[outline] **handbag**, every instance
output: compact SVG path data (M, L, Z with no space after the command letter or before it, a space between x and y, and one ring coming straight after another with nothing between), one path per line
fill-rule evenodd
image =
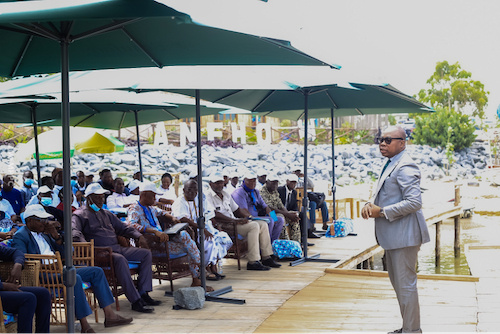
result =
M309 191L308 196L309 201L314 202L316 203L318 208L324 203L326 197L324 193L316 192L310 192Z

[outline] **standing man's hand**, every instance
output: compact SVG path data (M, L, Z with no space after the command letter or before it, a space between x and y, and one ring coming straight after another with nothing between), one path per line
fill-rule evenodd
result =
M372 218L376 218L383 217L381 214L381 207L378 206L371 203L368 203L362 208L361 213L362 217L365 219Z

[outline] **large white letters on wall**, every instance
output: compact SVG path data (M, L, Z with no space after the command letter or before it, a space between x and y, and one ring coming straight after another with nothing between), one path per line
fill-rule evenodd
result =
M246 144L246 128L244 123L238 124L234 122L231 123L232 137L232 141L236 143L238 140L239 137L241 140L241 144Z
M196 122L192 122L191 125L191 130L189 127L186 123L182 122L181 124L180 122L180 146L183 147L187 145L187 143L196 141Z

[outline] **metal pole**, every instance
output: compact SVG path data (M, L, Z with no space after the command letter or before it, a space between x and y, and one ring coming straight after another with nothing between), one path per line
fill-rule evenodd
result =
M332 220L333 222L336 218L336 194L335 173L335 153L334 132L334 110L335 109L331 108L331 126L332 140L331 144L332 148L332 185L331 192L332 190L333 208L333 215Z
M134 110L134 114L135 118L137 145L138 151L139 169L141 177L140 179L141 183L143 180L143 176L142 161L140 143L140 138L138 120L138 111L136 110Z
M307 169L308 165L307 161L308 143L308 104L309 92L305 90L304 99L304 123L305 125L304 134L304 183L303 188L304 186L303 208L304 212L303 217L304 217L302 227L302 243L303 247L304 257L307 258L307 248L308 240L307 242L308 230L307 232L308 225L308 221L307 214L308 206L309 199L308 201L307 182Z
M198 228L200 255L200 278L204 289L206 292L206 280L204 250L204 232L205 226L203 202L202 170L202 163L201 140L201 118L200 95L200 91L195 89L196 111L196 124L197 146L197 171L198 193L198 200L199 212L197 220Z
M64 283L66 287L67 316L67 329L69 333L74 333L75 310L74 289L76 281L76 270L73 265L72 256L73 249L72 244L72 212L71 208L72 202L70 176L71 171L70 152L70 114L69 91L69 43L65 38L60 41L61 47L61 80L62 104L61 115L62 123L63 157L63 187L65 190L65 194L63 198L64 212L63 211L64 221L64 240L65 264L63 273Z
M34 132L35 150L35 156L37 168L37 181L39 186L41 186L41 173L40 166L39 145L38 141L37 120L36 111L37 107L37 103L35 102L32 106L31 108L31 112L33 128Z

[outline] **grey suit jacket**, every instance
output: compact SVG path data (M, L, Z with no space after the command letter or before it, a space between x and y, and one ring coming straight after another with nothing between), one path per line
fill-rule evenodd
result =
M375 218L375 234L378 242L381 247L387 250L415 246L425 243L430 241L427 225L421 209L422 203L420 185L420 172L418 167L405 150L396 156L380 178L374 193L373 203L383 208L387 218Z

